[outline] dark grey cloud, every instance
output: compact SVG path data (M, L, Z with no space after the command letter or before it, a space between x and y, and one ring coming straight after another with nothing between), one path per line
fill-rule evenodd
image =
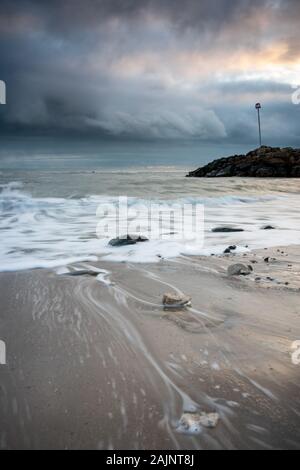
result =
M90 132L100 136L143 138L187 138L220 141L232 139L241 142L254 137L256 131L252 105L260 98L270 111L269 122L273 124L264 128L270 139L282 132L296 140L298 133L294 118L299 115L297 106L291 104L289 78L277 71L274 77L268 69L268 63L296 63L298 59L300 1L290 0L56 0L47 3L37 0L0 0L0 78L7 82L7 105L0 108L0 127L3 132L21 130L25 132L59 131ZM248 78L244 63L256 58L260 61L256 76ZM284 126L280 126L281 115L285 119ZM279 43L284 45L275 56Z
M191 26L196 27L208 24L222 25L222 23L235 21L241 17L249 15L250 11L256 8L270 9L277 8L278 1L266 0L209 0L130 0L51 0L51 2L42 2L38 0L1 0L1 10L10 21L12 25L16 24L24 14L39 19L43 27L49 30L64 32L69 29L75 30L78 26L89 28L109 19L137 19L147 14L152 14L169 18L173 23L187 27ZM284 7L287 11L286 3L298 4L287 0Z

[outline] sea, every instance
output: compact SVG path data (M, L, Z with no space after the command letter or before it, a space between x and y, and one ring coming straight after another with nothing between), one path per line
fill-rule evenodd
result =
M236 251L246 251L274 246L296 244L300 243L299 179L217 178L185 178L188 172L216 158L248 152L253 147L245 146L200 144L196 142L96 142L78 138L71 140L40 137L17 139L9 138L2 140L0 152L0 271L13 271L38 268L54 268L81 261L102 260L115 262L150 263L159 262L163 259L191 255L219 255L230 245L236 246ZM121 247L111 247L109 239L129 233L146 235L149 241ZM213 231L221 227L240 230L226 233ZM122 211L126 204L127 220ZM273 226L267 231L266 226Z

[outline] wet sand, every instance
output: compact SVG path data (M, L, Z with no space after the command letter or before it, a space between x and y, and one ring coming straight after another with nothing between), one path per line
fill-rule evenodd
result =
M262 250L242 255L229 255L218 257L183 257L154 264L138 264L97 262L92 265L110 272L99 279L86 275L75 277L46 270L0 274L0 338L7 343L7 366L0 366L0 448L21 449L242 449L300 448L300 365L293 365L291 359L293 341L300 340L300 247ZM203 428L198 435L181 434L176 428L184 411L216 411L221 418L214 429ZM192 296L192 307L179 311L164 311L161 304L162 294L175 291ZM254 267L250 276L229 278L226 271L229 264L241 261ZM72 267L86 269L92 263L80 263Z

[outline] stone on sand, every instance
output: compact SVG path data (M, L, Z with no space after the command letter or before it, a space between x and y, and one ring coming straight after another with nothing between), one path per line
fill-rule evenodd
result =
M163 297L162 301L165 308L174 308L190 306L191 304L191 298L187 296L178 294L171 293L167 293L163 295Z
M219 419L218 413L207 413L203 412L199 413L194 413L186 412L182 415L178 425L178 430L190 434L197 434L201 432L201 427L210 428L214 428L217 426Z
M229 276L245 275L243 276L250 275L251 271L250 267L245 265L241 263L237 263L229 266L227 272Z

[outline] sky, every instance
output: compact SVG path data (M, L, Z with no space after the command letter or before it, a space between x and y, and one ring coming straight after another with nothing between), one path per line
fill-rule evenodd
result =
M262 123L264 142L269 144L300 145L300 105L292 104L292 96L300 86L300 0L59 0L45 2L38 0L0 0L0 79L7 83L7 104L0 107L0 133L17 134L87 134L105 139L160 140L177 139L219 143L226 142L244 144L257 140L256 101L262 102Z

